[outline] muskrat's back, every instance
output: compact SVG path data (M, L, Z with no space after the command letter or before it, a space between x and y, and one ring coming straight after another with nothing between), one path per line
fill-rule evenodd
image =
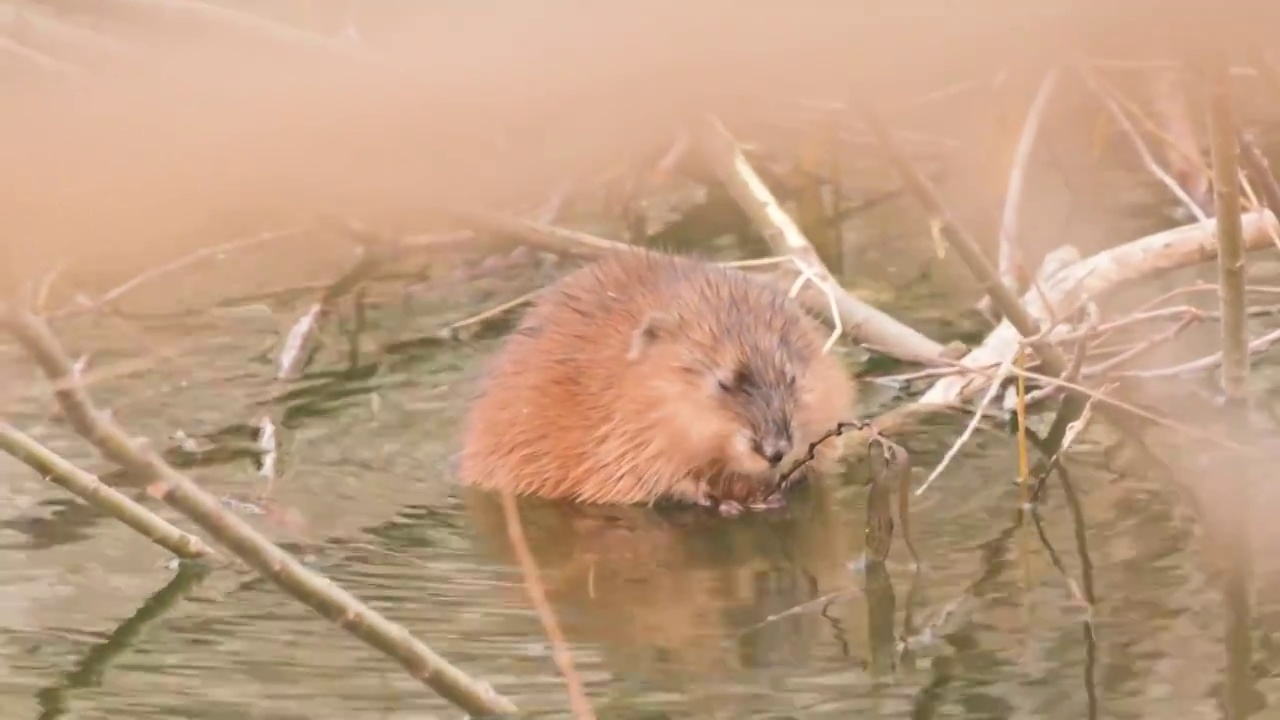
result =
M542 292L491 363L483 387L467 418L459 467L462 482L475 486L591 503L650 503L664 499L696 503L751 502L773 488L779 471L850 412L854 386L836 359L822 352L824 333L819 325L778 289L735 270L660 253L646 252L611 257L575 271ZM839 453L838 441L819 445L816 466L829 469Z

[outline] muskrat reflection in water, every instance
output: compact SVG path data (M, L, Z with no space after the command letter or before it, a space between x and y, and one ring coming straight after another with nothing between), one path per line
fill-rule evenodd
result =
M690 671L704 679L750 667L784 666L807 662L832 630L818 607L778 618L755 630L754 625L825 594L856 585L859 579L845 568L857 551L856 521L849 523L850 511L836 503L824 481L797 486L786 507L770 513L752 513L729 525L685 507L648 508L568 504L527 497L519 500L521 524L550 602L571 644L593 644L603 651L612 670L628 668L655 680L684 684ZM463 497L481 549L511 570L515 584L507 591L510 604L527 608L527 598L509 541L500 497L466 488ZM851 628L850 642L859 643L859 612L851 612L844 625ZM853 590L834 604L862 603L861 595Z
M767 499L777 505L778 476L851 411L855 389L845 368L823 348L826 332L779 288L741 272L693 259L646 251L615 255L575 271L542 292L493 360L466 421L459 465L460 480L471 486L590 504L653 504L662 500L713 506L730 515ZM835 468L842 448L838 437L822 443L804 472L825 473Z

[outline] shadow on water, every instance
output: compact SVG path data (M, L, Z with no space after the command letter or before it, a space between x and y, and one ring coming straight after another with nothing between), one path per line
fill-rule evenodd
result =
M851 550L852 528L825 503L827 493L820 487L809 487L786 508L769 516L753 517L727 528L712 515L686 510L577 508L533 501L522 502L522 523L552 601L574 640L599 643L620 667L636 667L676 682L711 673L805 665L814 633L827 631L847 641L840 627L819 628L820 618L782 617L740 637L732 637L742 628L841 588L851 590L846 566ZM505 563L512 563L500 505L491 496L466 493L468 515L485 551Z
M182 562L171 581L144 602L133 615L115 629L104 642L93 647L83 658L57 685L49 686L35 694L41 710L37 720L54 720L68 714L67 696L77 690L99 686L111 663L139 642L145 630L186 597L208 574L210 569L206 564Z

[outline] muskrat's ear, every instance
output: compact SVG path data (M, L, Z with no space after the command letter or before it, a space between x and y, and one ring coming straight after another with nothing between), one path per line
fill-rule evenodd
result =
M670 332L674 326L674 318L665 313L657 312L651 312L643 318L632 334L631 343L626 357L628 361L635 361L639 359L652 343Z

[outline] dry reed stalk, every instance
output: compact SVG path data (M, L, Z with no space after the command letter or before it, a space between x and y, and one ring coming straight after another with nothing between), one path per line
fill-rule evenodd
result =
M1241 131L1236 134L1240 150L1240 158L1249 176L1261 186L1262 205L1280 216L1280 188L1268 162L1252 138L1248 134Z
M1027 112L1016 148L1007 186L999 231L998 270L1003 284L1019 296L1026 289L1024 261L1017 242L1021 206L1025 187L1027 170L1047 105L1057 81L1059 69L1055 67L1050 69L1042 81ZM993 301L989 294L979 303L979 309L986 313Z
M1217 225L1219 292L1223 354L1221 377L1222 388L1228 400L1243 400L1249 371L1249 357L1245 305L1245 245L1240 217L1239 148L1226 59L1221 51L1213 53L1208 62L1208 116Z

